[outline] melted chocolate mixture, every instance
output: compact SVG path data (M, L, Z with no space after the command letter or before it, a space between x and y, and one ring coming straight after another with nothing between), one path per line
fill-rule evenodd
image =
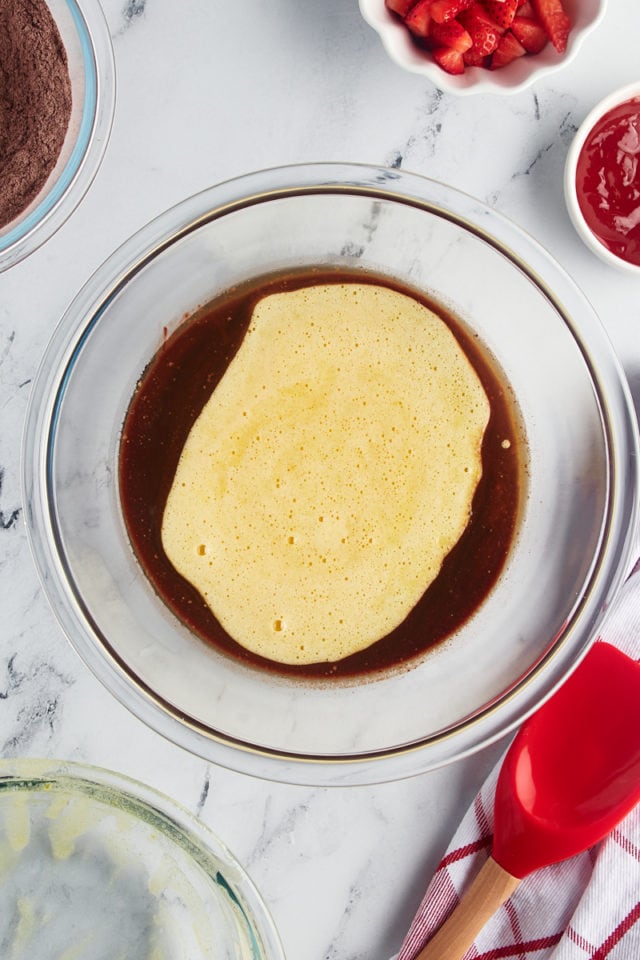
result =
M313 677L352 677L400 666L421 655L460 627L486 598L501 571L514 536L524 476L524 446L512 397L478 342L454 318L419 294L371 274L319 270L261 279L202 308L167 338L140 380L125 420L120 448L119 477L122 507L131 543L146 574L163 600L195 634L233 657L275 673ZM223 630L197 591L175 571L163 550L161 538L162 515L181 452L191 427L241 344L256 302L267 294L320 282L378 282L414 296L446 321L475 368L490 401L491 415L482 445L483 475L473 500L472 517L462 537L445 560L441 572L399 628L365 650L335 663L292 666L277 664L248 652ZM265 359L265 364L277 363L277 357Z

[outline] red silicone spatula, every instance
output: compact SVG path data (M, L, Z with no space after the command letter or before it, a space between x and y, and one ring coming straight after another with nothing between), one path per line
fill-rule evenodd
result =
M575 855L604 838L640 800L640 665L611 645L598 641L564 685L521 727L506 755L497 783L494 810L494 834L491 855L456 908L415 960L460 960L488 919L513 892L522 878L535 870Z

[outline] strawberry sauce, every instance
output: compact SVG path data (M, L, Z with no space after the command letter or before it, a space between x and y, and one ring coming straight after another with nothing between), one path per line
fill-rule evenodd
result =
M589 228L604 247L623 260L640 266L640 98L634 98L619 105L608 112L596 123L586 140L578 157L576 176L576 188L580 209Z

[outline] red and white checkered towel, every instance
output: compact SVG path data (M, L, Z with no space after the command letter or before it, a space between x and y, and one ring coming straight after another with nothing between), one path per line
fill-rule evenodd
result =
M640 807L636 807L607 838L590 850L561 863L534 872L523 880L514 893L487 924L465 956L472 960L640 960ZM498 764L482 788L460 825L428 888L396 960L414 960L423 946L451 912L490 853L492 840L494 792L500 765ZM640 564L639 560L611 608L601 637L636 659L640 659Z

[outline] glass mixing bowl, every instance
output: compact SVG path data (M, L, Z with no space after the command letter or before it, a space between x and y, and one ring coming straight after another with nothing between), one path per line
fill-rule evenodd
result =
M283 960L284 955L275 928L257 891L236 860L209 829L174 802L146 786L106 770L59 761L24 759L0 761L0 844L3 882L0 886L0 955L18 960L47 960L53 956L72 956L78 960L112 960L117 956L160 957L172 960L200 957L204 960Z
M67 56L72 96L72 110L66 137L56 165L42 189L26 209L0 230L0 272L24 259L51 237L69 217L89 188L101 163L110 135L115 105L115 67L109 32L99 0L47 0L47 4L59 31Z
M258 776L301 783L350 784L406 777L459 758L511 730L559 684L585 652L629 566L638 506L638 436L629 392L611 346L589 304L559 266L525 233L485 205L444 185L401 171L352 165L316 164L268 170L223 183L187 200L149 224L114 253L77 296L57 328L34 383L25 433L23 475L27 522L37 567L55 612L76 650L109 690L143 721L175 742L212 761ZM495 587L474 615L437 648L404 671L388 671L362 682L330 684L277 677L229 659L192 635L155 594L131 550L121 514L117 476L121 425L138 379L167 334L201 304L250 277L309 265L336 266L382 274L423 291L458 316L493 356L517 398L528 447L528 487L517 536Z

